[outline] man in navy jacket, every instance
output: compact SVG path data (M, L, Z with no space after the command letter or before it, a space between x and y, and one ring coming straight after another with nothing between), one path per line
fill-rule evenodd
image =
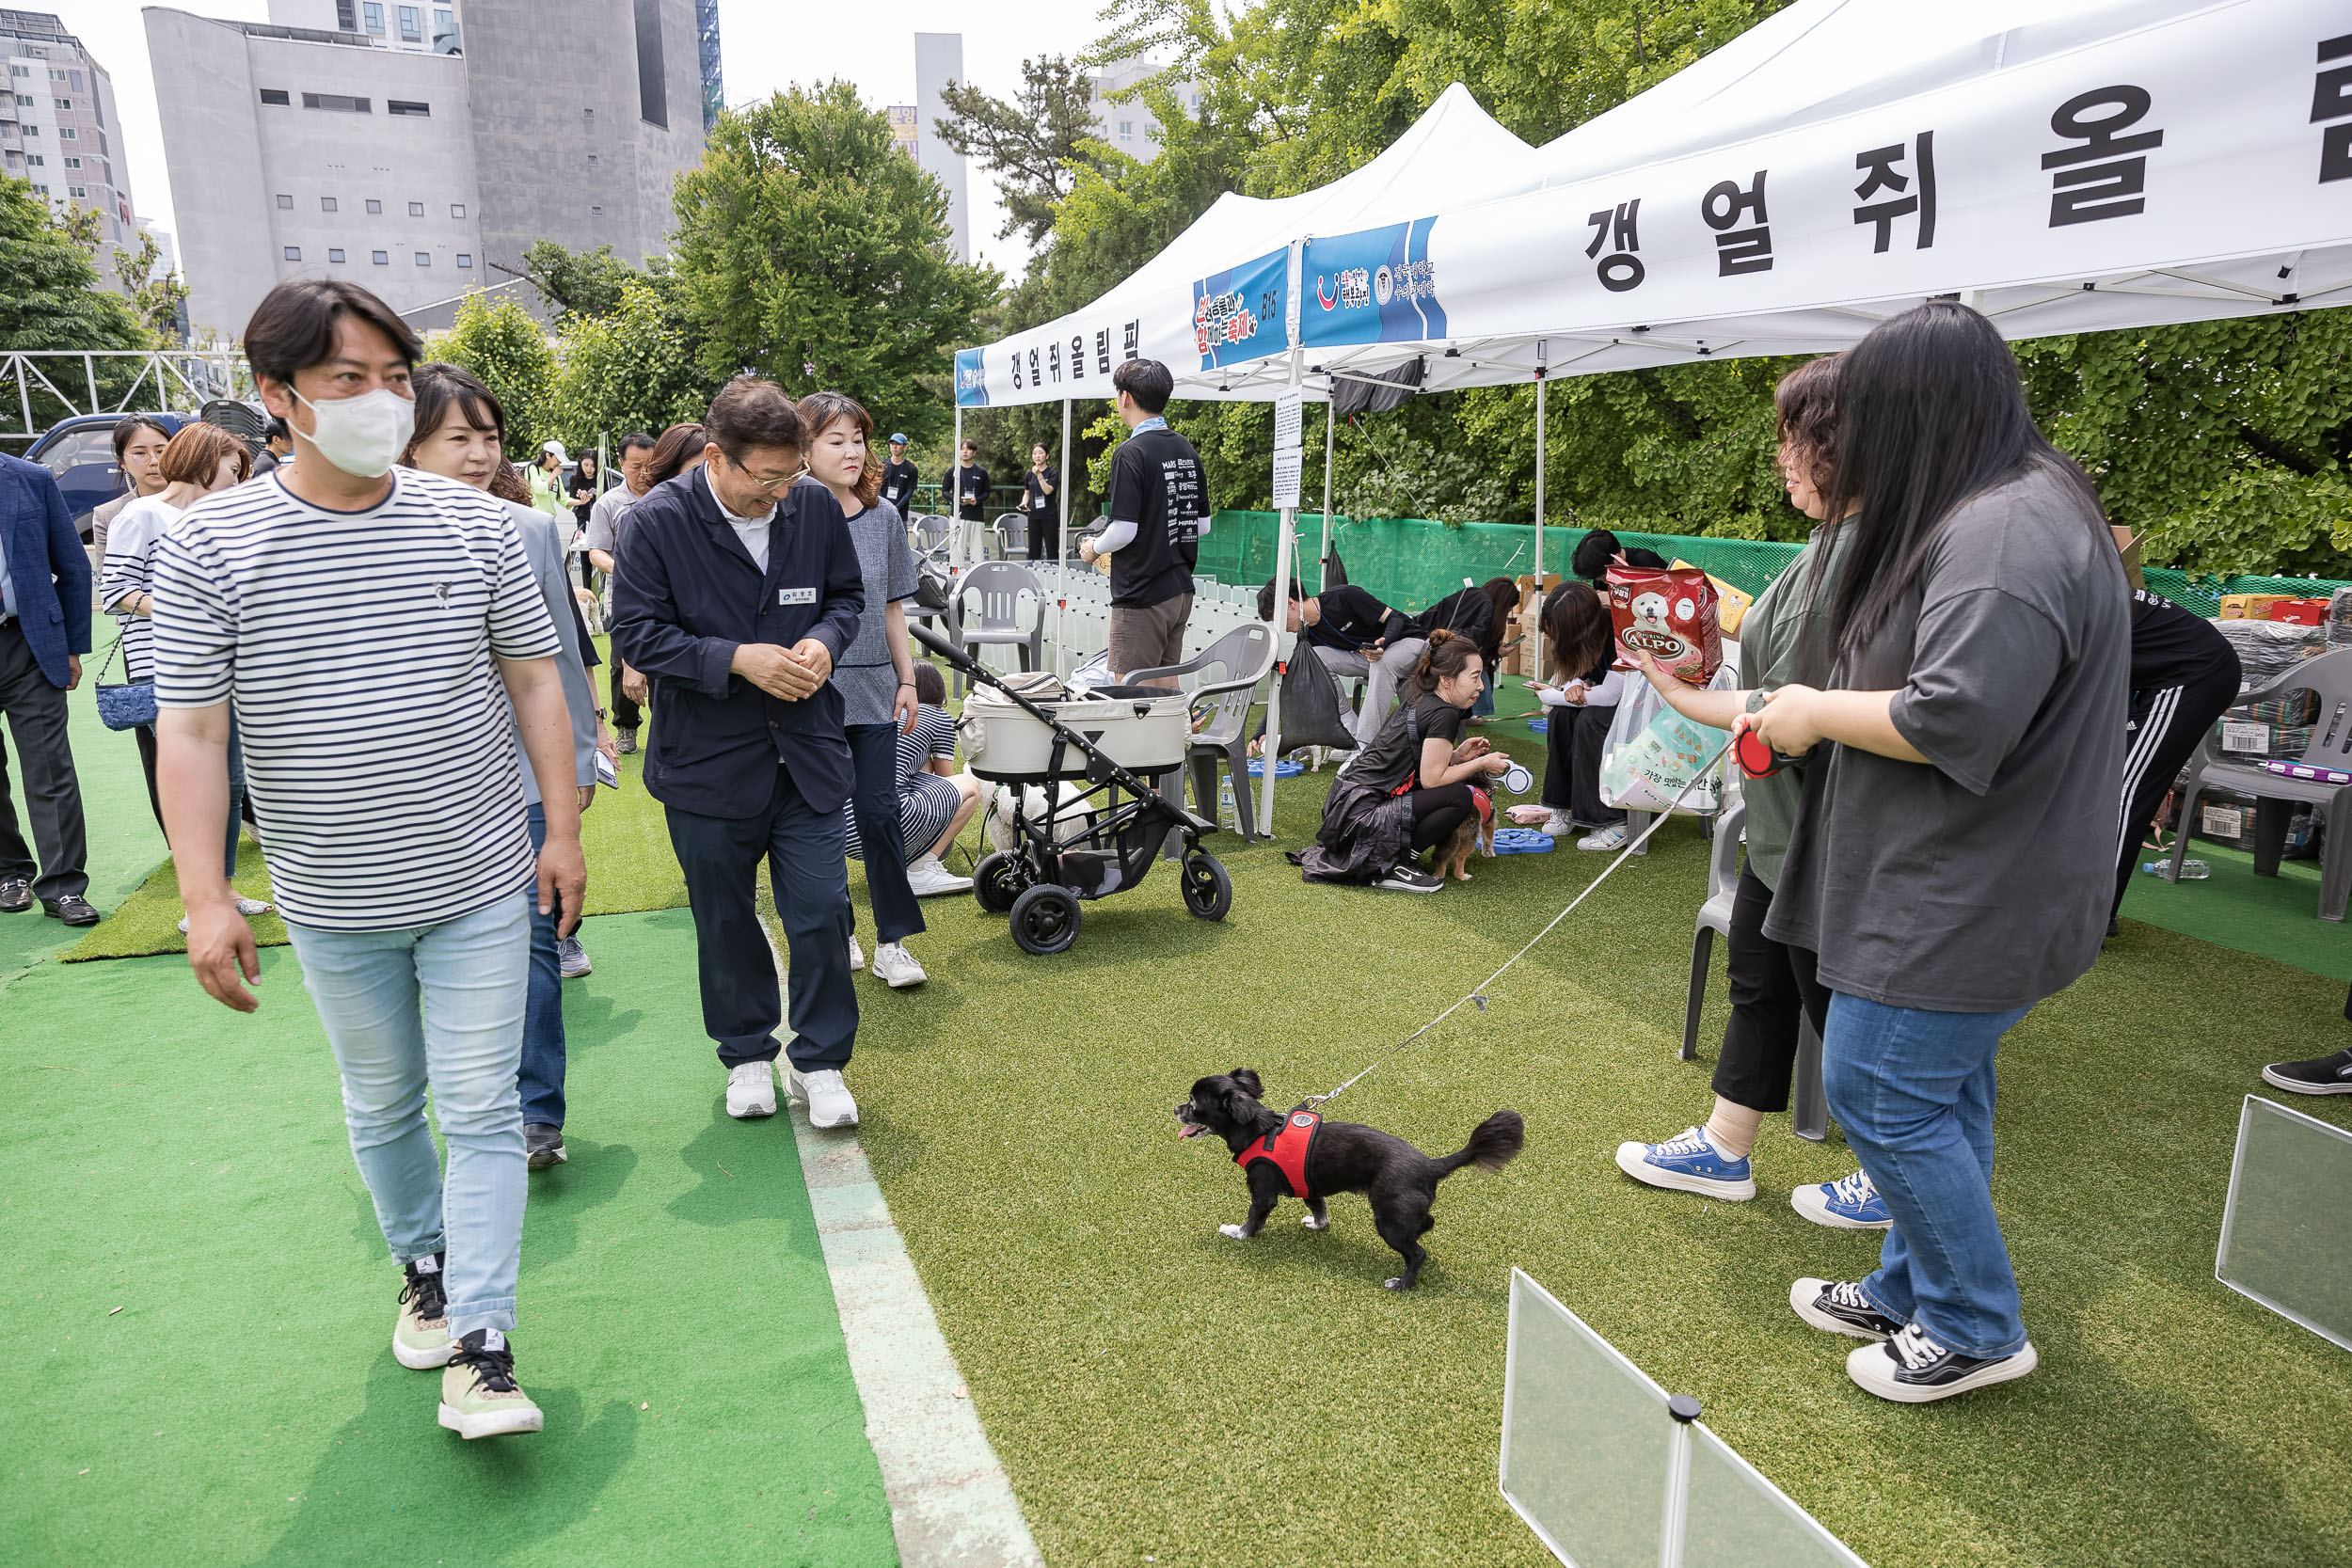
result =
M772 959L754 905L759 862L768 860L790 955L788 1092L805 1101L816 1127L854 1125L858 1113L840 1073L850 1058L858 1017L848 961L850 931L843 807L853 783L841 696L829 683L834 661L854 637L865 607L862 570L838 504L822 486L794 487L806 437L793 402L772 383L739 375L720 391L705 419L707 462L655 488L634 505L614 561L613 639L618 656L651 680L656 716L643 774L649 793L663 804L695 921L705 1024L730 1073L726 1109L738 1117L772 1116L782 1001Z
M24 912L38 895L46 913L73 927L94 924L101 918L87 901L87 844L78 784L69 745L67 692L79 685L81 657L92 647L90 566L56 479L45 467L0 454L0 714L5 714L24 777L27 808L40 864L17 827L4 753L0 753L0 911Z

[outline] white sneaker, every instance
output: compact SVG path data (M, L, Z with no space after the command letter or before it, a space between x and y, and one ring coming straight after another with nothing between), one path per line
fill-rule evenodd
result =
M853 973L866 967L866 955L853 932L850 938L849 952L849 966Z
M726 1097L726 1114L739 1119L750 1119L772 1117L776 1111L774 1063L767 1061L739 1063L730 1070Z
M1611 851L1622 848L1631 835L1625 824L1616 824L1603 829L1579 841L1577 847L1580 850L1599 851Z
M880 944L875 952L871 973L894 989L901 989L925 983L927 974L900 942L893 942Z
M838 1069L818 1069L803 1075L798 1069L787 1067L787 1094L807 1105L811 1126L821 1130L857 1125L858 1109Z
M925 855L908 866L907 875L910 887L914 895L920 897L966 892L974 886L973 879L957 876L947 870L935 855Z
M1554 811L1546 817L1538 830L1541 833L1558 839L1571 836L1574 832L1574 826L1568 813Z

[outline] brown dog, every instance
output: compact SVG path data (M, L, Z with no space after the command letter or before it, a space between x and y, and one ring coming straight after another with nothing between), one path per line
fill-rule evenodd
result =
M1442 879L1450 874L1456 879L1466 881L1472 879L1466 866L1473 852L1493 856L1494 817L1489 814L1473 813L1439 848L1433 873Z

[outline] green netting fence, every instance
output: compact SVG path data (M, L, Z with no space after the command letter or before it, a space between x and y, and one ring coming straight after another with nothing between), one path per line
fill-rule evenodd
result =
M1534 572L1535 534L1530 526L1475 523L1455 526L1418 519L1357 520L1333 516L1334 545L1350 579L1399 609L1416 612L1471 581ZM1617 531L1620 542L1689 562L1751 594L1760 593L1799 553L1795 544L1696 535ZM1201 546L1197 571L1221 583L1255 585L1273 576L1279 514L1222 510ZM2344 582L2308 578L2193 576L2170 569L2150 568L2144 574L2149 588L2206 617L2217 614L2221 596L2241 594L2280 594L2324 598ZM1303 513L1297 516L1298 575L1309 592L1320 591L1322 575L1316 557L1324 530L1322 515ZM1546 572L1561 573L1584 529L1546 528L1542 538Z

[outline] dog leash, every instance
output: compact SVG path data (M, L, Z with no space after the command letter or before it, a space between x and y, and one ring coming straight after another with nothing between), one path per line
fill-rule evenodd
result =
M1617 855L1605 869L1524 945L1478 986L1372 1061L1368 1066L1327 1094L1309 1096L1297 1110L1319 1110L1444 1022L1466 1004L1475 1004L1482 1013L1487 1006L1486 990L1565 919L1594 891L1631 857L1659 830L1702 779L1713 771L1732 744L1730 737L1692 774L1665 811L1659 814L1647 828Z

